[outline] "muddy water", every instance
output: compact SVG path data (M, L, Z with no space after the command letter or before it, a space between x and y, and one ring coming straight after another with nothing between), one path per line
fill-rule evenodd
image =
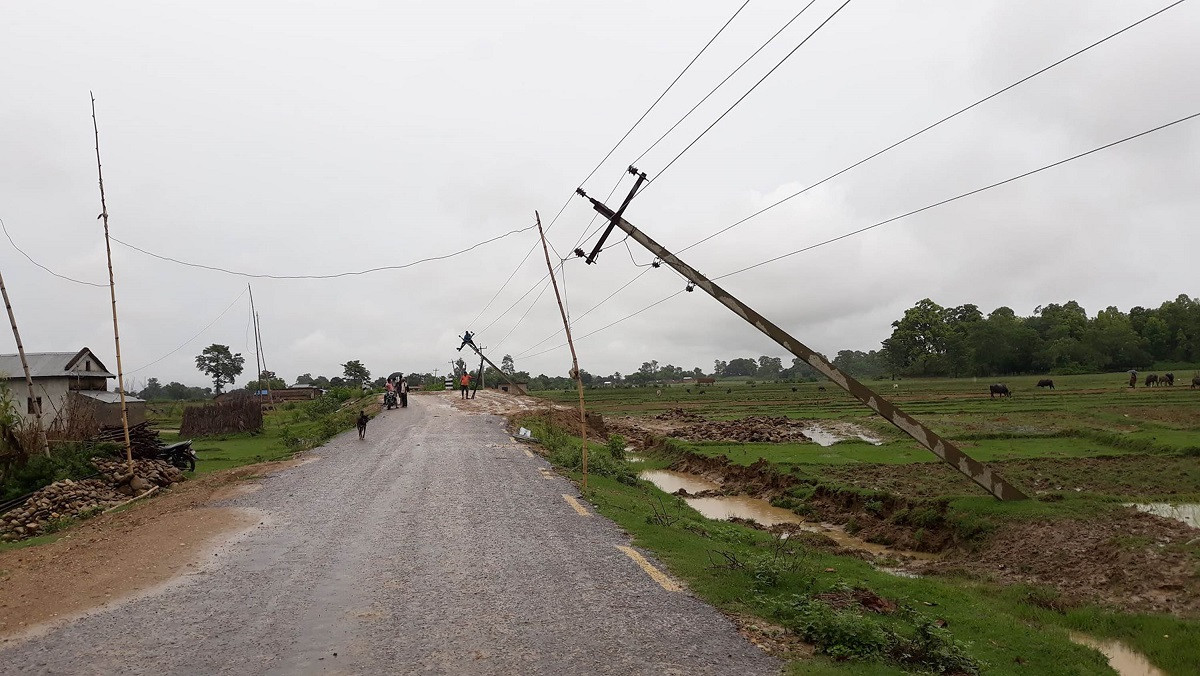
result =
M882 441L860 433L842 434L820 426L813 426L802 429L803 433L811 440L821 446L830 446L840 441L850 438L856 438L874 445L881 445Z
M842 527L832 524L807 522L799 515L790 510L773 506L767 500L739 495L734 496L694 497L684 498L688 505L707 518L717 520L728 520L735 517L753 521L765 527L787 524L793 524L808 532L818 533L830 538L842 547L882 556L899 556L911 558L929 559L936 558L933 554L897 550L887 546L868 542L846 533ZM639 473L639 478L649 481L665 492L673 493L682 488L690 493L719 489L718 484L697 475L667 470L647 470Z
M1194 504L1148 503L1144 504L1131 504L1126 506L1131 506L1142 512L1150 513L1155 515L1180 521L1194 528L1200 528L1200 504Z
M1070 632L1069 637L1074 642L1094 649L1102 653L1108 660L1110 666L1121 676L1166 676L1164 672L1155 667L1148 659L1120 641L1108 639L1102 639L1075 632Z
M717 497L686 498L686 502L694 509L707 518L717 520L728 520L734 517L748 519L767 527L787 523L799 524L803 522L802 518L790 510L772 506L765 500L743 496L721 496Z
M706 479L697 475L669 470L647 470L639 473L639 478L649 481L665 492L674 493L681 489L685 490L689 493L697 493L702 491L719 489L721 487L717 483Z

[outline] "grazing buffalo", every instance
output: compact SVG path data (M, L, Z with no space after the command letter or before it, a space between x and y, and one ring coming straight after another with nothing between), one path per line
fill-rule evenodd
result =
M1175 378L1175 375L1172 373L1167 373L1163 376L1162 383L1168 386L1173 386Z
M1159 382L1159 378L1157 374L1148 374L1145 378L1144 385L1145 387L1158 386Z
M715 384L715 378L711 377L700 377L695 380L699 384Z
M826 391L826 387L824 385L820 385L819 387L818 385L818 390L823 392Z
M1194 376L1191 382L1191 388L1196 388L1200 387L1200 376Z
M1047 387L1052 390L1055 389L1054 382L1052 379L1042 379L1038 381L1037 386L1040 388Z
M732 389L727 387L726 394L730 394L732 391Z
M990 398L995 398L996 394L1002 397L1008 396L1011 397L1011 393L1005 384L993 384L989 386Z

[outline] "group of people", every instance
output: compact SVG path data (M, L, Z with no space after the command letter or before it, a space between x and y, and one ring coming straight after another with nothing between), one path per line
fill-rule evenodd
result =
M402 374L398 374L398 377L390 377L386 382L385 388L387 393L391 393L398 397L400 407L405 408L408 404L408 391L409 389L407 380Z

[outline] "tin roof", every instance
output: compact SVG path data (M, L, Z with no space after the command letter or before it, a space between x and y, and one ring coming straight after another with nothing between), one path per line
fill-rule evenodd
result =
M71 377L115 377L115 375L107 371L103 365L87 347L77 352L27 352L26 357L32 378ZM0 374L10 379L24 379L24 374L19 354L0 355ZM90 355L98 370L83 372L73 372L68 369L85 353Z
M83 390L74 393L107 404L120 404L120 396L118 392ZM126 394L125 399L126 403L140 403L145 401L142 399Z

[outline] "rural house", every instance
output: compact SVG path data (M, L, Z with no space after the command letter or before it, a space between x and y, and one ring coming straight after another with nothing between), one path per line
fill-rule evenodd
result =
M108 391L108 380L115 377L87 347L77 352L54 352L26 353L35 392L42 407L43 421L48 429L56 424L64 425L66 413L74 407L90 411L97 425L121 425L120 394ZM11 394L16 413L28 422L34 419L34 402L30 399L24 380L24 373L18 353L0 355L0 376ZM145 402L132 396L126 396L130 425L145 420Z

